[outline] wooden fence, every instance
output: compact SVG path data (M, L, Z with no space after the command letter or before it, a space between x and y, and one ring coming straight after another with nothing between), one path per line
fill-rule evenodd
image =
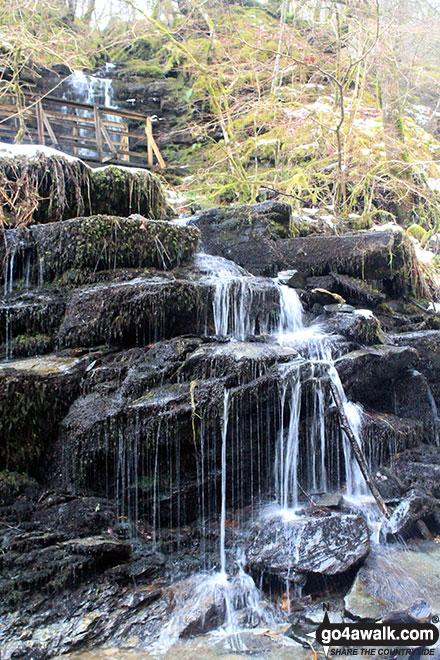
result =
M165 163L153 135L151 117L135 112L74 102L49 96L39 100L26 95L24 108L20 112L25 124L25 141L54 147L92 163L115 164L130 166L147 166L151 169L164 169ZM0 102L0 141L14 142L20 126L17 110L12 98L3 97Z

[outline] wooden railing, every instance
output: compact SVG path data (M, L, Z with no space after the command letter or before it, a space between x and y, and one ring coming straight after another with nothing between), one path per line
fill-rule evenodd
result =
M165 163L153 135L152 122L150 117L135 112L75 102L48 96L40 99L25 95L25 107L20 110L21 124L17 109L12 99L3 97L0 102L0 141L13 142L23 121L25 128L24 141L51 146L94 163L109 163L136 166L164 169Z

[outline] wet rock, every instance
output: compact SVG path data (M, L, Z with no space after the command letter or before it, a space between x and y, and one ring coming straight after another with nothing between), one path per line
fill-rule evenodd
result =
M327 508L337 509L341 508L343 501L343 497L338 493L325 493L317 497L314 497L314 501L317 506Z
M225 257L234 261L256 275L274 276L282 270L296 269L307 277L325 275L333 272L378 283L388 293L402 293L406 288L405 264L410 250L401 232L366 232L359 234L337 236L319 235L308 236L310 226L304 234L299 228L299 238L292 238L289 206L281 202L271 201L253 205L216 209L212 209L195 217L193 221L201 230L203 244L209 253Z
M354 312L355 308L353 306L346 304L330 304L324 306L324 311L331 314L334 313L346 313L350 314Z
M393 412L394 408L391 399L393 380L412 366L417 355L414 349L408 347L376 346L373 348L363 349L351 352L337 360L335 365L345 389L347 396L352 400L361 402L373 409L386 412Z
M134 268L160 268L168 270L190 261L198 247L199 231L192 226L179 226L163 221L124 218L115 216L95 215L90 217L75 218L64 222L57 222L6 231L3 259L0 253L0 263L6 263L4 277L27 281L34 285L43 282L50 282L71 269L79 269L97 271L127 267ZM16 247L16 237L19 233L21 243Z
M0 297L0 353L4 358L7 353L9 357L25 357L29 355L39 355L47 353L55 348L55 342L54 335L63 317L65 310L65 296L58 292L39 291L5 297Z
M201 231L202 241L206 251L211 254L222 256L232 260L256 275L276 276L278 272L288 267L278 247L275 236L289 236L291 221L291 209L289 205L283 202L275 201L268 201L257 204L224 208L214 208L202 213L194 218L193 222Z
M338 311L325 320L326 326L330 332L335 332L344 336L348 339L363 346L367 346L384 343L385 340L381 328L379 320L368 310L355 310L352 315L348 315L345 308L341 311Z
M388 465L397 452L402 452L407 449L418 445L426 433L426 429L423 421L418 420L383 412L374 412L370 409L368 412L364 411L362 434L367 447L369 447L370 454L373 458L373 463L376 467Z
M51 356L51 357L22 360L0 363L0 406L3 411L8 411L7 415L2 415L0 421L0 434L4 440L0 449L0 469L7 469L17 471L25 470L32 475L37 466L42 464L43 457L57 436L58 426L72 402L78 394L81 377L88 364L88 357L82 360L68 357Z
M396 610L407 610L416 599L422 598L428 602L434 612L438 612L440 608L440 552L438 544L428 543L423 542L416 546L403 548L397 546L376 546L358 573L352 588L345 598L345 609L352 618L359 619L377 620Z
M422 487L436 498L440 498L440 452L437 446L427 445L420 445L399 453L393 457L391 468L397 477L404 485L406 489L414 487ZM420 444L420 440L423 436L419 435L417 444Z
M430 521L438 510L438 501L421 489L412 489L394 510L390 518L386 523L382 531L384 538L388 539L405 538L415 534L418 521Z
M293 288L297 288L304 289L306 285L306 280L304 274L298 271L283 271L287 273L292 273L285 283L289 286ZM281 279L280 276L281 274L278 275L279 279Z
M274 344L266 344L241 342L239 343L215 344L206 344L202 346L189 356L179 371L180 375L189 374L201 378L228 377L228 386L261 376L274 364L289 362L299 355L295 349Z
M405 491L405 487L401 480L393 472L393 471L386 467L381 467L374 475L376 485L385 502L399 501Z
M172 639L194 637L215 630L223 624L226 614L225 586L216 582L214 577L210 579L206 576L196 576L176 584L172 589L171 601L174 605L175 610L169 628L165 628L162 634L165 640L168 636Z
M397 415L404 416L423 421L425 425L432 427L432 438L435 439L437 431L438 421L438 414L437 409L433 401L429 384L425 376L417 371L413 371L403 377L397 378L394 383L395 401L395 411ZM428 435L424 437L428 440Z
M345 572L362 560L369 552L369 534L365 519L361 516L356 516L333 513L328 515L320 515L288 521L281 518L263 519L254 525L250 531L246 551L247 562L252 571L276 576L284 580L300 581L302 576L311 573L325 575L333 575Z
M345 300L340 296L338 294L332 293L322 288L315 288L311 290L310 297L311 303L317 303L323 306L340 304L341 305L345 304Z
M203 334L206 328L212 327L212 302L213 288L209 283L195 282L161 277L151 279L143 277L128 282L92 287L74 292L68 303L65 316L58 332L58 343L63 346L90 346L106 344L127 346L146 345L161 339L187 334L189 330L194 334Z
M364 232L366 233L337 236L311 236L293 239L285 239L278 241L278 246L288 265L308 274L317 276L335 273L373 281L383 281L390 290L399 290L404 284L401 271L408 257L408 248L401 234L389 232ZM389 254L393 254L393 259L391 264Z
M354 278L334 272L330 274L333 279L333 285L332 290L339 294L352 304L357 305L365 305L369 307L375 307L383 303L386 299L386 295L375 290L363 280Z
M440 331L434 330L429 330L421 332L408 332L400 334L390 334L389 339L392 343L398 346L409 346L415 348L417 352L417 356L413 366L427 378L431 388L434 399L438 407L440 407Z
M334 281L333 275L324 275L320 276L312 276L306 278L306 288L309 290L317 288L325 289L329 291L333 291L335 282Z

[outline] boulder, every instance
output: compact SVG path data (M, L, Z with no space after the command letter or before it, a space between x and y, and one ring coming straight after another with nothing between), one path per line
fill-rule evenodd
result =
M335 364L348 398L362 403L375 410L393 413L394 405L392 401L392 383L397 377L405 372L412 366L417 355L415 350L408 347L376 346L351 352L336 360Z
M368 310L355 310L351 307L346 305L332 305L323 307L326 314L322 319L326 329L328 332L341 335L350 341L362 346L367 346L381 344L385 343L385 338L382 332L379 320Z
M279 249L275 238L281 236L289 236L291 221L291 209L288 204L278 201L267 201L258 204L229 207L213 208L194 217L191 221L200 229L203 246L208 253L225 257L237 263L256 275L267 276L275 276L280 271L289 267Z
M246 550L247 565L254 572L273 575L283 580L287 579L300 582L304 576L311 573L329 576L345 572L360 562L368 553L370 548L368 528L365 519L361 516L333 513L325 515L307 516L291 520L283 519L282 515L271 519L261 519L252 526L249 532Z
M146 345L161 339L188 334L204 334L205 330L211 328L213 333L212 299L214 292L213 287L209 282L193 281L163 276L149 278L145 276L127 282L99 285L74 291L67 304L65 316L58 330L57 341L60 346L89 346L106 344L123 346Z
M150 219L161 220L175 216L173 209L166 200L161 184L160 178L155 174L145 169L110 165L104 167L92 169L90 173L90 188L91 214L110 214L126 217L133 213L138 214Z
M420 521L426 522L433 518L434 514L438 511L439 505L438 501L420 489L413 489L407 495L398 505L394 510L389 520L388 519L380 532L386 540L397 539L405 539L412 535L417 534L417 523Z
M400 232L366 232L342 236L310 235L310 226L304 233L290 222L291 213L288 205L278 201L269 201L253 205L211 209L190 219L201 230L202 242L207 252L231 259L255 275L276 276L278 272L289 269L300 271L305 277L325 275L336 273L375 283L388 294L399 294L406 290L407 280L405 266L412 249ZM292 239L293 234L300 237Z
M344 304L345 300L340 296L338 294L332 293L322 288L313 288L310 293L310 300L312 304L317 303L323 306L327 305Z
M430 385L434 399L438 407L440 407L440 331L436 330L429 330L421 332L409 332L398 334L389 334L389 341L398 346L409 346L417 350L417 357L414 362L414 367L426 377Z
M398 289L404 284L402 271L411 250L404 240L401 233L385 232L364 232L364 233L336 236L313 236L291 239L282 239L277 242L277 246L289 267L297 269L309 275L327 275L331 273L335 273L373 281L385 281L391 292L394 286ZM394 259L389 259L391 253Z
M403 548L397 545L376 546L358 573L351 589L345 598L345 610L352 618L376 620L385 617L395 610L408 610L416 599L422 598L428 602L434 612L440 611L440 549L438 544L424 543L417 546Z

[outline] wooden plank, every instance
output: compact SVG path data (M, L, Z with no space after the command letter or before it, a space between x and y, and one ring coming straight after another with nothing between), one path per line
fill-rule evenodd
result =
M147 140L147 145L148 163L149 167L153 167L153 149L152 144L153 140L152 127L152 123L151 118L149 115L146 120L146 126L145 128Z
M112 141L108 133L106 128L102 125L101 129L110 151L116 155L117 153L117 149L113 142Z
M38 140L39 144L43 145L45 144L44 129L44 125L43 112L41 102L38 102L35 107L36 113L37 124Z
M49 120L46 115L43 108L41 106L41 114L43 119L44 125L52 141L52 142L55 146L59 146L58 143L57 139Z
M103 155L102 131L101 120L99 108L96 105L94 108L94 113L95 131L98 159L102 161Z

